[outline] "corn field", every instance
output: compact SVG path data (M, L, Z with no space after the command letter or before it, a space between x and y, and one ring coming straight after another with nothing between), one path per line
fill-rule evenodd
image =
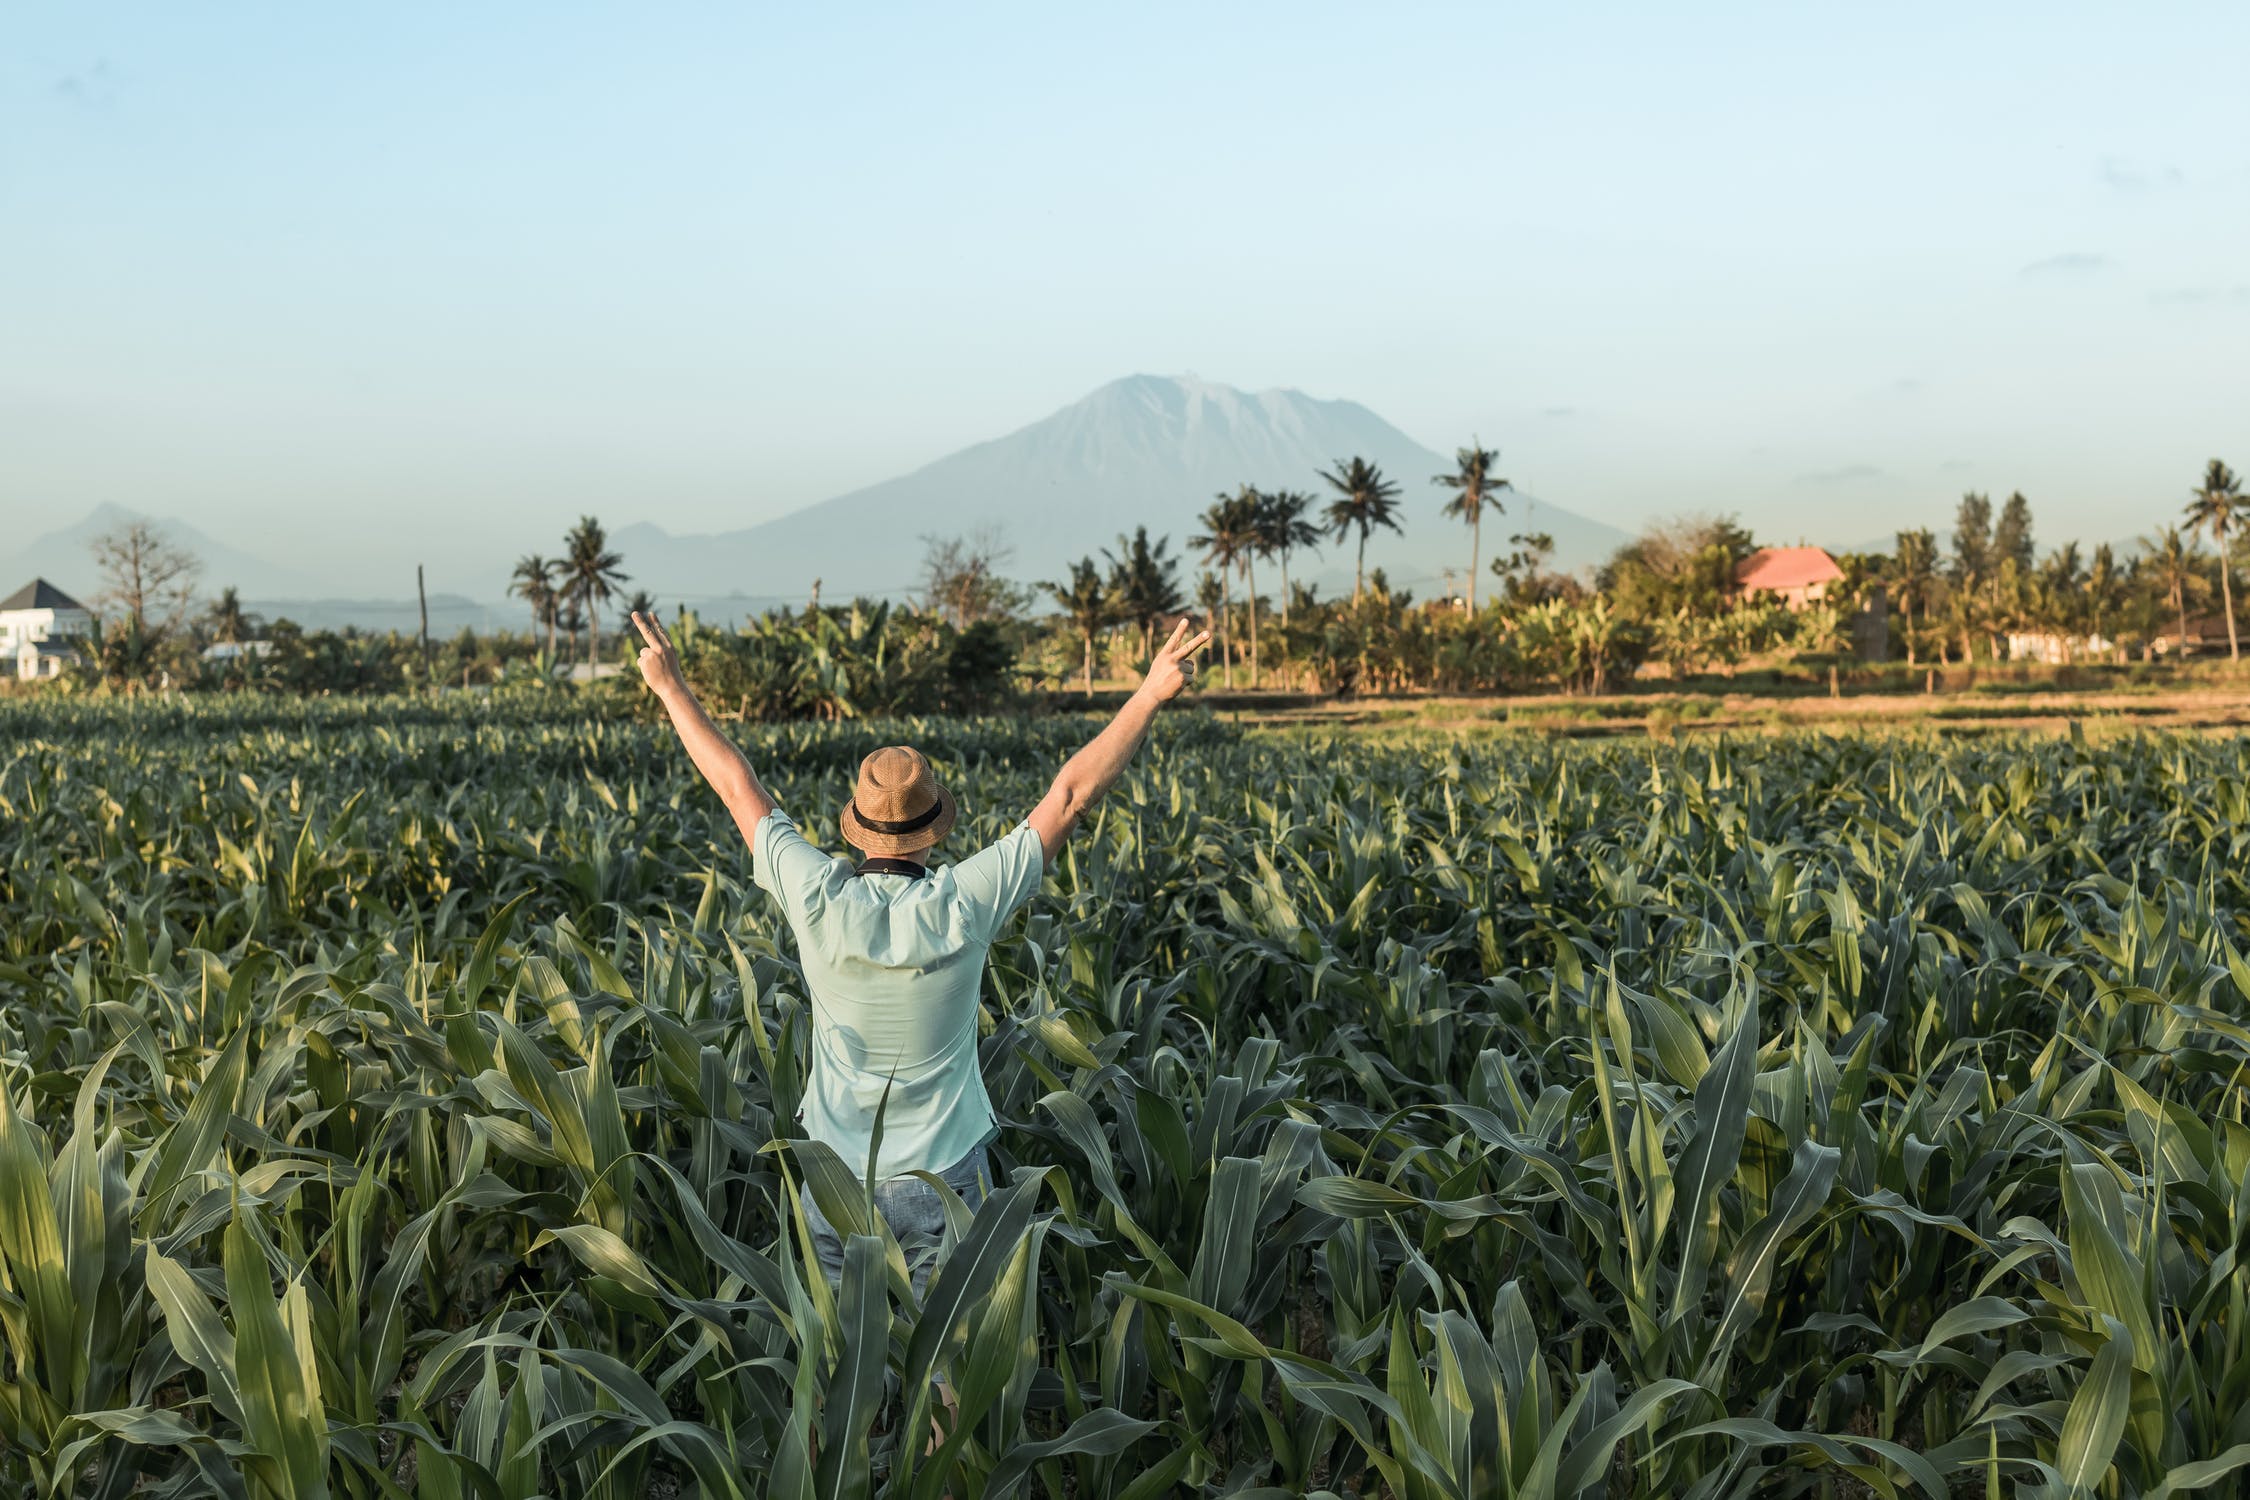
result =
M791 950L730 825L661 728L554 708L204 701L188 705L0 704L0 1492L30 1496L439 1497L1391 1496L1401 1500L1626 1496L2159 1496L2238 1493L2250 1469L2250 1121L2249 741L2109 740L1314 741L1169 721L993 955L983 1046L1001 1185L973 1217L952 1201L943 1259L921 1303L850 1162L790 1135L806 1074L807 1006ZM1090 724L1053 719L747 727L744 745L779 798L823 841L858 756L896 738L924 744L961 792L960 850L1013 826ZM841 1288L812 1272L797 1183L848 1236ZM961 1416L933 1450L931 1381L944 1379Z

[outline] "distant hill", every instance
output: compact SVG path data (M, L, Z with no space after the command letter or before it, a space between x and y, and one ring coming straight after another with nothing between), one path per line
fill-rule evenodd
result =
M0 590L37 576L45 577L90 605L105 586L95 567L90 545L96 537L134 520L146 520L203 563L198 589L213 596L226 586L235 586L244 597L302 597L318 595L318 585L296 569L279 566L233 547L176 518L148 517L112 504L103 504L74 524L46 533L0 555Z
M1026 581L1063 576L1071 559L1095 553L1138 524L1172 537L1177 555L1212 496L1243 483L1311 492L1322 505L1332 495L1317 473L1352 455L1367 457L1400 485L1404 536L1381 532L1368 542L1368 566L1386 568L1394 582L1427 593L1467 562L1466 528L1439 515L1445 496L1429 479L1454 465L1353 401L1316 399L1290 389L1253 393L1192 379L1140 375L1121 379L1015 433L970 447L912 472L749 528L716 534L674 536L649 523L626 527L614 536L636 583L663 599L733 593L796 600L818 576L828 598L904 592L916 583L924 535L959 535L990 526L1015 550L1008 574ZM1483 556L1488 560L1514 531L1544 530L1556 539L1555 565L1568 570L1600 559L1625 538L1614 528L1516 494L1503 515L1486 518ZM1350 550L1331 546L1319 560L1297 559L1291 576L1333 590L1350 585Z
M924 536L959 536L990 527L1014 551L1006 575L1027 583L1064 576L1071 559L1098 553L1138 524L1170 538L1190 580L1196 565L1185 544L1214 495L1245 483L1308 492L1319 508L1334 496L1318 473L1353 455L1367 457L1399 485L1404 534L1378 533L1368 542L1367 563L1425 598L1467 567L1467 528L1439 514L1447 494L1429 481L1454 465L1361 405L1282 389L1253 393L1196 379L1138 375L1115 381L1017 432L969 447L912 472L745 529L679 536L645 521L612 532L632 589L646 589L667 608L685 602L711 618L734 619L779 602L800 603L817 577L829 600L905 594L918 585ZM207 597L232 584L252 611L313 626L414 629L415 603L409 594L359 597L392 584L354 576L348 556L326 560L316 575L271 563L173 518L156 523L204 562L200 589ZM450 555L443 573L450 592L431 594L431 630L449 635L462 626L526 628L529 614L506 594L514 554L485 557ZM1508 494L1505 513L1486 516L1480 567L1505 548L1511 532L1545 531L1555 538L1554 566L1567 572L1604 559L1625 537L1621 531L1523 494ZM79 522L0 554L0 591L40 575L89 601L100 589L87 543L133 514L106 504ZM1350 587L1352 560L1348 543L1292 560L1292 577L1332 595ZM1262 588L1278 590L1278 578L1259 570Z

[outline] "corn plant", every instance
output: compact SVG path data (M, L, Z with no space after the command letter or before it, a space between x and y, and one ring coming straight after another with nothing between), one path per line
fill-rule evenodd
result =
M938 1269L920 1296L853 1163L798 1135L811 1000L735 835L655 730L568 704L0 703L0 1488L40 1496L1238 1495L1469 1497L2223 1494L2250 1470L2250 1368L2239 1247L2249 1241L2250 745L2239 739L1711 739L1688 744L1312 739L1170 724L994 953L979 1045L1002 1127L995 1190L976 1213L950 1197ZM999 834L1035 801L1082 721L749 725L744 741L784 803L819 830L863 751L898 738L926 745L961 792L963 846ZM842 1281L818 1273L799 1187L846 1236ZM933 1442L939 1381L959 1413Z

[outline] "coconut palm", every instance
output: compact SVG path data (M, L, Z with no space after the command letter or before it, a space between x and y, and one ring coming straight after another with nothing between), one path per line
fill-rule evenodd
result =
M2193 492L2184 514L2189 527L2208 531L2216 541L2223 606L2227 626L2231 659L2240 661L2239 642L2232 603L2229 537L2243 511L2244 500L2239 479L2219 458L2210 459L2202 483Z
M534 614L534 637L543 626L547 635L547 651L550 656L554 654L559 594L556 585L557 564L536 553L518 559L507 592L524 599Z
M1914 608L1918 604L1927 612L1937 573L1937 559L1934 534L1926 528L1897 532L1892 577L1899 594L1907 652L1907 663L1910 668L1917 664L1913 619Z
M1370 532L1380 526L1403 533L1396 516L1399 487L1383 477L1378 466L1358 457L1337 462L1334 472L1322 471L1319 477L1339 493L1326 507L1325 516L1329 531L1339 542L1356 530L1358 537L1353 604L1356 608L1363 593L1365 543Z
M1275 491L1264 495L1264 509L1258 525L1261 555L1276 557L1281 571L1282 625L1285 632L1289 628L1291 593L1288 565L1291 552L1316 548L1323 533L1305 518L1314 497L1295 491Z
M1055 601L1064 616L1082 638L1085 691L1090 695L1094 686L1094 644L1096 636L1119 620L1121 600L1090 557L1071 564L1070 578L1064 583L1047 582L1041 585Z
M1227 595L1224 579L1207 570L1198 574L1196 585L1196 603L1206 624L1219 620L1226 603Z
M1183 609L1177 560L1169 555L1169 536L1150 542L1146 526L1139 526L1131 538L1119 534L1116 552L1103 551L1110 566L1110 586L1117 598L1120 622L1136 626L1140 637L1140 659L1146 663L1153 655L1155 634L1167 617L1175 616Z
M236 586L226 586L208 609L205 620L212 642L233 644L248 640L257 629L257 619L243 610Z
M553 634L558 632L561 637L576 642L586 627L586 616L575 597L559 591L554 604L554 630L551 634L549 653L550 660L555 654Z
M622 555L609 550L605 530L593 516L582 516L580 522L565 537L566 555L562 568L564 592L584 611L588 636L589 676L599 659L599 610L614 594L615 586L629 579L621 570Z
M2084 588L2086 604L2094 636L2107 641L2109 614L2117 605L2121 582L2112 547L2104 542L2096 547L2087 570Z
M1513 490L1510 481L1493 475L1490 470L1499 457L1498 450L1483 450L1480 440L1472 439L1472 446L1457 449L1457 471L1433 476L1432 483L1454 491L1441 513L1466 520L1472 531L1471 561L1469 566L1467 604L1472 615L1476 608L1476 588L1482 512L1488 507L1497 512L1504 511L1497 492Z
M1219 576L1221 587L1221 657L1224 685L1232 687L1231 575L1242 566L1257 544L1256 522L1262 502L1257 490L1245 484L1232 496L1220 493L1199 519L1205 531L1190 538L1188 544L1204 554L1207 565ZM1255 642L1255 598L1251 602L1252 686L1256 685Z
M2079 633L2085 610L2084 561L2080 544L2072 539L2056 549L2040 563L2036 576L2034 622L2036 626L2066 639Z
M2192 548L2177 526L2162 528L2153 540L2143 538L2149 553L2147 563L2164 600L2176 613L2179 649L2184 656L2187 637L2186 609L2189 593L2200 580Z

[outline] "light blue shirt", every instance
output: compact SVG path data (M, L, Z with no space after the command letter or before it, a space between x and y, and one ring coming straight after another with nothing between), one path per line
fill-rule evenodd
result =
M977 1016L981 981L989 948L1010 916L1040 887L1044 862L1040 837L1027 823L966 859L919 877L897 874L856 875L850 861L825 855L807 841L791 818L776 810L758 823L753 844L755 882L779 901L795 935L812 1012L810 1080L799 1116L808 1136L832 1146L856 1173L866 1171L878 1104L882 1107L883 1134L876 1178L950 1167L994 1134L994 1115L979 1069Z

